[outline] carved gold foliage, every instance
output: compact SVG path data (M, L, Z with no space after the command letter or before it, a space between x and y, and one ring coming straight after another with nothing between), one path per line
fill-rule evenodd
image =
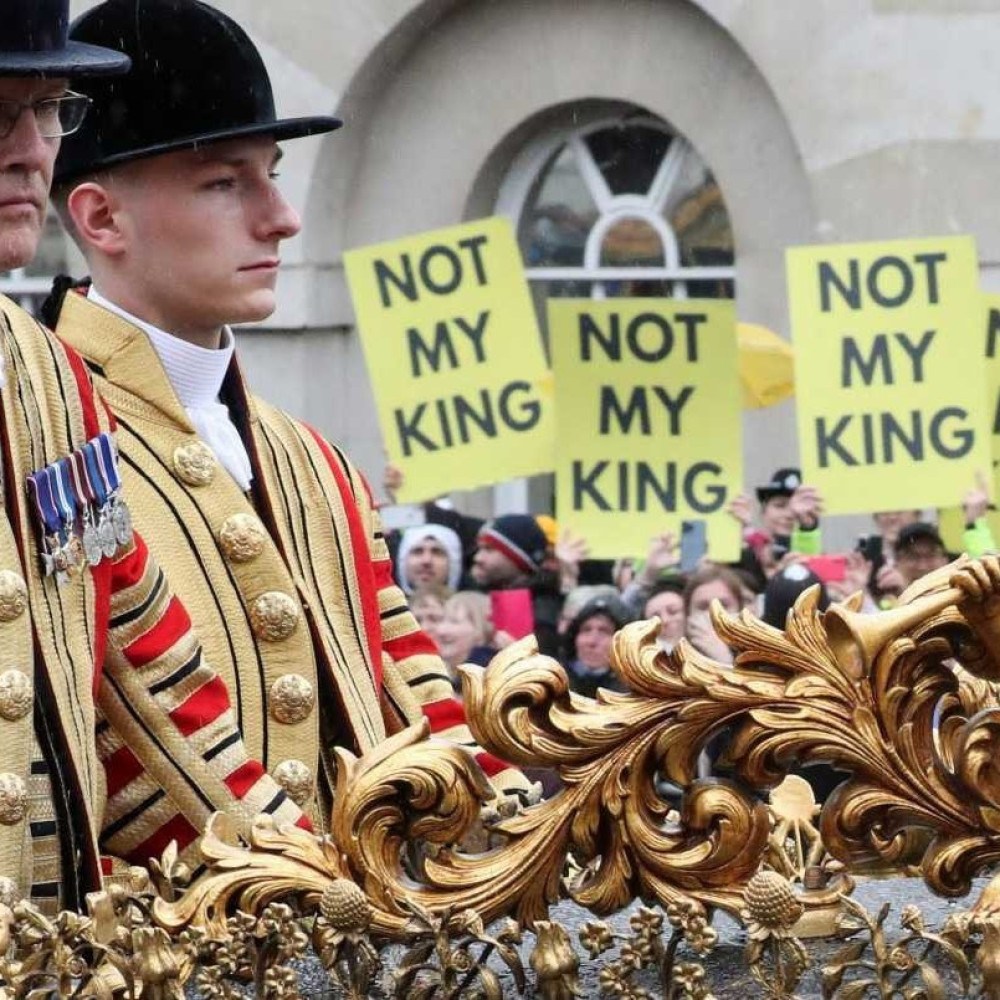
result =
M615 636L613 661L631 693L599 693L596 701L571 694L564 669L524 639L501 652L486 671L466 667L463 680L469 722L480 744L515 764L554 768L564 786L554 797L496 825L504 841L491 850L475 854L457 848L477 825L490 788L469 755L449 744L426 738L427 724L398 734L361 759L338 751L337 793L327 839L261 822L245 849L211 826L203 849L210 871L177 902L156 901L155 916L172 933L192 924L216 932L235 908L258 914L271 903L288 900L314 913L333 884L360 886L371 905L370 930L374 936L400 938L415 907L431 915L475 911L485 923L507 913L530 926L546 918L549 906L565 892L597 916L615 911L638 897L669 907L700 905L740 913L746 888L766 853L770 823L766 806L748 790L772 787L796 764L826 760L852 775L824 805L818 825L827 851L842 861L917 865L936 892L967 892L971 874L1000 855L1000 711L992 683L1000 673L1000 559L956 563L920 581L894 612L862 617L852 601L820 614L815 591L802 595L781 632L746 613L734 619L715 613L717 632L736 653L732 668L714 662L683 642L669 655L656 646L656 623L629 624ZM727 732L727 758L740 782L695 779L698 757L713 738ZM656 791L657 775L685 790L679 821ZM579 873L563 882L571 858Z
M464 668L464 692L470 723L477 738L502 757L515 763L555 768L565 787L553 798L500 825L512 842L495 853L537 873L534 885L519 869L502 874L503 891L519 901L519 919L536 920L545 901L553 899L564 858L570 853L585 866L583 874L569 889L572 898L597 914L611 913L638 895L668 904L693 895L707 904L739 910L739 884L756 869L770 829L766 807L721 780L692 783L700 750L726 719L726 708L709 698L709 690L727 682L725 669L685 648L686 659L665 656L655 643L656 623L627 625L615 638L614 662L633 694L600 693L596 701L571 694L564 670L552 659L535 654L531 639L507 647L485 672ZM678 785L690 785L678 825L667 823L668 806L655 792L654 777L662 773ZM476 861L457 857L448 859L464 881L473 875Z
M995 622L981 617L982 591L975 588L978 565L961 562L924 579L904 607L880 615L862 616L840 606L820 617L808 593L796 605L783 634L744 614L740 619L717 618L717 630L737 651L735 675L763 675L770 679L765 693L737 680L725 695L733 701L734 733L729 753L740 777L756 788L771 783L793 761L828 760L853 774L826 803L820 818L823 840L830 853L846 862L900 862L914 857L934 890L955 895L967 892L972 873L1000 856L996 836L1000 787L996 770L1000 714L993 706L969 716L959 677L948 661L965 654L967 668L991 674L997 669L989 651ZM983 560L996 571L996 559Z

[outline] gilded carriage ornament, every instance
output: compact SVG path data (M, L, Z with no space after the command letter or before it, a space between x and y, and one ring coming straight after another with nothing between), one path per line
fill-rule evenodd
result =
M475 909L485 921L507 913L531 927L564 892L597 915L612 913L638 896L665 905L692 900L740 915L746 887L766 854L770 824L767 808L750 790L773 787L796 762L829 761L852 775L826 802L818 824L827 850L843 863L915 864L934 891L955 896L968 891L973 873L1000 857L1000 712L989 681L1000 674L1000 560L959 561L919 582L895 611L861 616L852 601L820 614L814 592L802 595L782 633L746 613L735 619L716 613L716 629L737 654L732 669L715 663L684 643L671 655L659 650L651 623L628 624L615 638L614 660L631 694L601 692L595 701L570 693L563 669L524 640L501 652L486 671L465 668L465 698L471 727L480 743L510 762L556 769L564 785L558 795L498 824L504 843L484 854L466 854L456 847L474 825L490 789L466 755L416 729L403 732L360 760L341 750L330 838L321 842L298 830L258 827L251 849L228 845L210 832L205 849L212 871L179 902L160 906L156 913L168 930L210 920L228 903L258 905L292 892L314 907L331 881L346 878L361 886L373 904L372 926L389 935L403 926L410 903L431 911ZM729 735L725 758L736 780L695 780L698 755L724 729ZM672 823L654 782L658 774L686 790L679 821ZM435 845L416 883L403 865L404 846L416 839ZM564 885L563 874L570 855L579 865L578 874Z
M658 649L655 623L629 624L615 637L614 662L631 693L600 692L595 701L569 692L565 671L525 639L499 654L486 671L467 667L463 685L470 724L479 743L512 763L555 769L564 786L555 796L495 825L500 844L480 854L459 847L477 827L493 790L470 756L456 746L427 737L427 724L400 732L360 759L339 750L337 791L326 837L260 818L245 845L229 835L223 817L212 819L201 846L207 871L185 891L154 896L146 909L168 942L232 940L237 931L260 942L300 940L273 930L315 918L313 947L331 965L370 977L373 960L363 941L412 941L417 924L428 939L467 941L454 952L441 945L442 964L433 972L445 981L473 943L513 958L510 939L490 939L480 928L507 914L551 942L531 961L547 996L572 996L577 966L550 921L549 906L566 895L599 917L640 898L685 921L681 938L706 943L711 911L719 907L748 923L750 969L761 984L778 968L788 996L806 955L792 928L818 897L828 907L846 883L812 886L809 872L832 870L826 851L843 866L882 864L919 872L938 894L964 895L973 875L1000 858L1000 706L993 683L1000 675L1000 558L959 561L917 582L894 611L862 616L855 600L820 613L815 592L803 594L780 632L746 613L734 619L715 613L716 629L736 654L732 667L717 664L684 643L670 655ZM984 996L1000 999L1000 877L989 884L976 905L935 936L910 912L901 946L887 950L881 922L848 899L844 905L870 934L874 965L864 963L862 942L845 949L822 974L834 989L873 968L921 979L935 997L935 968L924 959L937 948L967 984L971 974L959 952L978 945L975 968ZM821 760L849 773L815 818L812 805L779 794L769 813L762 796L797 766ZM701 965L670 960L671 990L709 996ZM698 756L722 736L725 748L717 764L732 777L696 780ZM679 814L657 793L660 777L685 790ZM294 953L281 945L272 978L285 976ZM790 837L802 846L783 860L775 851ZM591 944L607 925L594 923Z

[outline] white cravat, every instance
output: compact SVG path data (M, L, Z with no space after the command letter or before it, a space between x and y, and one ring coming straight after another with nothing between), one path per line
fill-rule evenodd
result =
M105 298L91 285L87 297L94 303L118 315L146 333L161 362L173 389L187 413L197 433L213 451L220 462L244 491L249 489L252 478L252 469L246 446L232 421L227 407L219 402L219 394L235 348L234 338L228 326L223 328L221 346L214 350L200 347L164 331L131 314Z

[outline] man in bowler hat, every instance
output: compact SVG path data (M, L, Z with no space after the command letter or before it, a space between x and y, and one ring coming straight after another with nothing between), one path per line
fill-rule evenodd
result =
M327 133L341 125L331 117L278 118L262 58L240 26L220 11L194 0L107 0L81 15L70 32L73 39L118 48L133 59L129 77L85 86L94 106L87 122L63 147L57 166L57 205L92 270L90 291L64 295L56 332L84 355L117 419L135 521L172 579L183 581L183 597L210 657L234 695L247 747L320 829L330 816L335 745L366 752L399 729L427 717L435 734L475 747L445 667L392 579L390 561L367 485L344 455L312 429L252 394L239 365L229 324L261 320L273 312L281 242L297 234L301 223L276 183L280 141ZM498 789L516 795L526 784L518 773L485 753L477 756Z
M257 764L246 759L225 690L204 662L185 613L170 593L141 540L132 534L117 486L117 460L107 413L95 395L82 360L13 303L0 296L0 480L3 502L0 518L0 904L10 906L24 897L48 913L60 907L83 909L84 893L98 889L117 865L97 836L117 823L121 789L107 785L101 758L117 757L135 804L152 799L158 819L136 860L158 856L176 834L199 829L214 809L254 814L280 795L286 804L276 806L293 822L302 815ZM42 230L53 167L61 139L80 127L90 100L68 89L70 78L77 82L125 72L129 58L109 49L68 40L68 0L5 0L0 26L0 271L23 266L34 256ZM100 720L95 692L101 708L126 698L131 706L130 730L156 729L165 739L163 750L148 758L124 745L129 733ZM202 755L228 737L227 760L210 763ZM161 682L186 668L184 695ZM84 529L94 538L98 519L102 543L86 557ZM238 773L239 785L225 783Z

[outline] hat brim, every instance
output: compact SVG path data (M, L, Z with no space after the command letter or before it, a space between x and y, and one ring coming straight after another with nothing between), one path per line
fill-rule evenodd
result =
M31 52L0 52L0 77L19 77L23 76L76 78L120 75L128 71L131 65L130 56L112 49L69 40L63 49Z
M759 504L765 504L770 500L776 497L791 497L795 491L782 488L773 488L761 487L756 489L756 494Z
M342 126L343 121L329 116L306 117L276 120L272 122L254 123L197 135L177 138L163 143L155 144L111 155L88 164L83 168L70 172L62 173L56 168L55 183L62 183L82 174L88 174L137 160L180 150L197 148L231 139L261 135L271 136L277 141L282 141L332 132Z

